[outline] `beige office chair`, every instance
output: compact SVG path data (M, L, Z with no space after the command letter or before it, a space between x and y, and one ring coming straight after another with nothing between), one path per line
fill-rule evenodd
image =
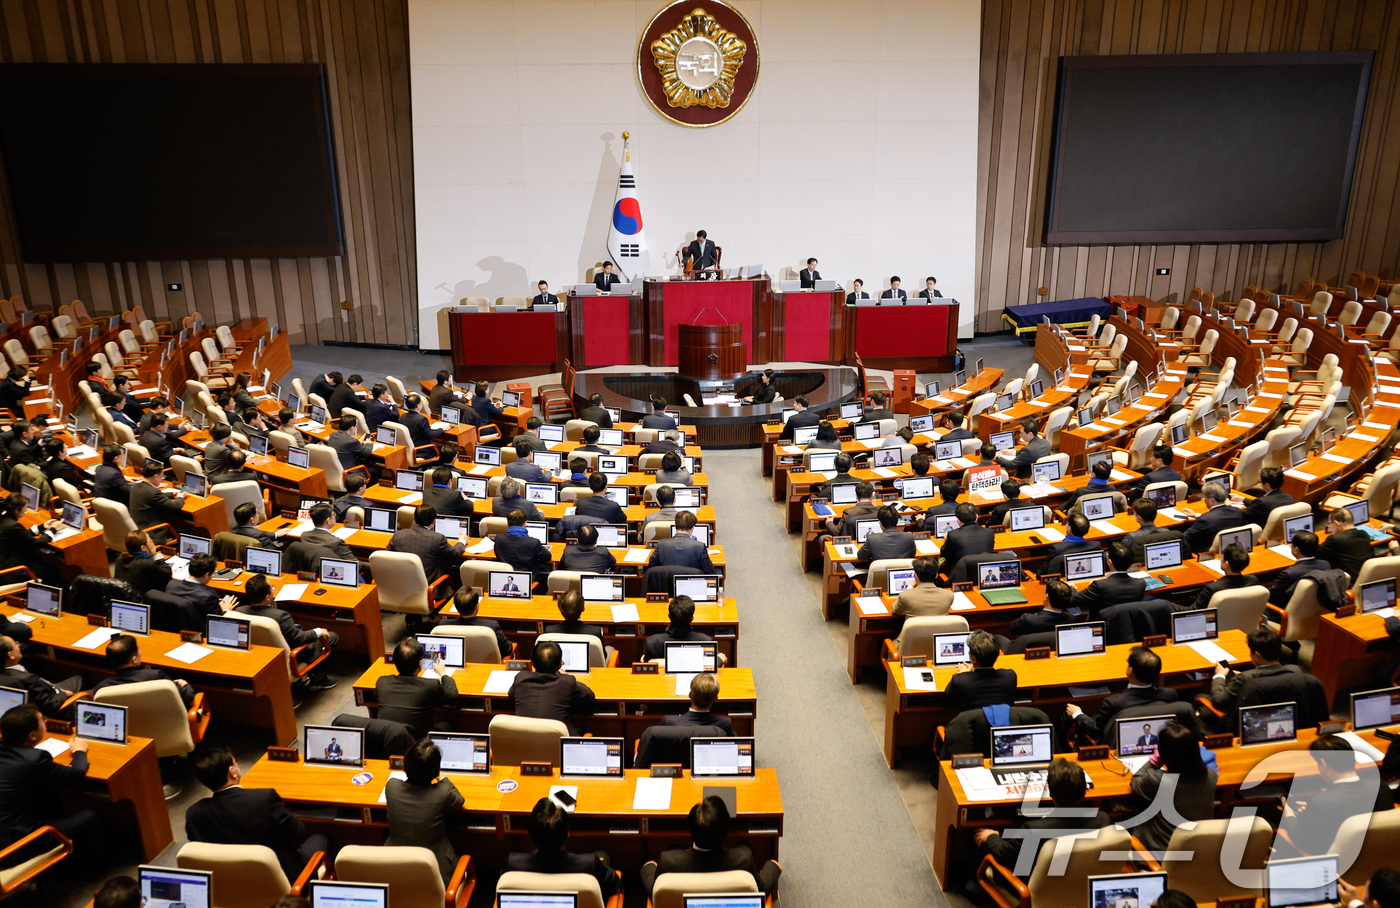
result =
M560 490L560 503L576 502L581 499L592 498L594 494L591 489L569 488Z
M1047 418L1044 428L1043 433L1052 450L1058 450L1060 434L1068 423L1073 413L1072 407L1060 407L1051 411Z
M1156 870L1158 865L1127 830L1115 825L1097 831L1056 838L1040 849L1029 882L1023 882L989 856L984 857L977 870L978 883L1000 908L1063 908L1083 908L1090 876L1116 872L1126 863L1116 857L1134 852L1149 869ZM1051 865L1060 861L1064 864L1059 873L1052 873ZM1002 887L1015 892L1019 900L1008 899ZM1111 860L1106 853L1113 853Z
M1351 588L1352 598L1358 598L1362 587L1366 584L1380 580L1393 579L1400 579L1400 556L1383 556L1370 558L1362 564L1358 572L1356 581Z
M304 402L307 398L307 393L303 384L299 377L294 377L291 381L292 387L299 399Z
M691 894L720 893L753 893L758 891L753 874L744 870L708 873L668 873L658 875L655 880L651 901L653 908L683 908L685 896Z
M1262 895L1262 869L1269 856L1274 832L1260 816L1240 816L1228 819L1216 819L1194 822L1193 828L1179 827L1172 834L1162 866L1167 873L1167 888L1182 890L1198 902L1215 902L1218 898ZM1222 862L1216 856L1241 854L1237 867L1241 870L1258 872L1261 885L1257 888L1244 888L1229 879L1221 869ZM1171 860L1171 854L1195 854L1195 859Z
M183 486L186 472L192 472L198 474L203 472L199 463L192 458L182 455L176 454L171 456L169 465L173 474L173 480L176 486Z
M349 416L356 420L357 425L354 431L360 435L370 435L367 421L364 413L352 407L343 407L339 416Z
M578 873L532 873L512 871L502 874L498 880L496 890L498 896L505 892L546 892L577 893L577 908L621 908L624 892L620 890L605 905L598 880L590 874Z
M302 887L323 861L325 853L319 853L303 872L295 885L289 881L272 849L264 845L235 845L198 842L189 842L181 847L176 857L177 866L183 869L213 872L211 904L226 908L266 908L288 894L299 894Z
M1316 581L1303 579L1298 581L1288 602L1282 611L1273 605L1266 606L1264 624L1279 635L1287 643L1297 643L1299 647L1297 655L1298 663L1305 671L1310 669L1315 650L1316 639L1321 616L1331 610L1323 607L1318 598Z
M416 846L346 845L337 855L335 861L335 879L345 882L388 883L389 888L389 905L395 908L461 908L469 903L477 878L469 855L459 857L451 882L444 885L436 856L431 849Z
M493 515L481 518L479 524L479 535L483 537L494 536L507 532L508 528L508 523L507 518Z
M250 479L211 485L208 490L210 495L224 500L229 526L235 526L234 512L238 505L247 502L254 503L258 509L257 522L261 523L267 519L267 507L260 487L257 481Z
M1258 628L1269 597L1269 587L1262 584L1238 589L1217 591L1211 597L1207 607L1217 609L1217 624L1220 631L1235 629L1247 633Z
M188 356L189 361L196 375L200 381L212 388L227 388L232 386L232 377L226 372L216 372L206 362L202 354L198 351L191 351Z
M1400 846L1400 810L1392 810L1356 815L1343 821L1327 854L1337 854L1342 878L1360 887L1381 867L1395 867L1395 856Z
M323 662L333 651L328 647L323 647L319 656L305 663L298 662L300 654L314 644L305 644L299 647L293 648L282 634L279 624L274 620L265 616L245 615L250 623L250 643L256 646L266 646L282 650L285 656L289 679L295 681L308 674Z
M547 592L551 595L580 590L582 576L597 576L596 572L582 572L556 569L550 572L547 577Z
M1262 532L1262 540L1277 540L1282 541L1284 537L1284 527L1286 521L1300 516L1306 516L1312 513L1311 505L1306 502L1299 502L1292 504L1278 507L1273 509L1268 516Z
M1281 360L1290 366L1304 366L1307 361L1307 352L1314 339L1314 331L1310 328L1301 328L1286 352L1279 352L1279 348L1275 347L1275 358Z
M423 562L415 553L376 551L370 554L369 564L376 584L380 610L416 615L434 615L452 594L450 588L445 582L449 576L444 574L429 581L424 572Z
M126 450L128 464L139 473L143 468L146 460L150 457L149 452L144 446L134 441L123 441L123 446ZM126 429L129 433L131 428L119 423L117 427L119 435L124 435L121 430Z
M70 316L60 315L54 318L51 324L54 330L54 334L61 340L70 340L77 337L77 332Z
M288 451L290 447L299 446L298 439L288 432L277 430L270 430L268 434L269 445L274 451L277 459L285 462L288 458Z
M1319 290L1314 294L1313 299L1309 307L1310 314L1315 315L1326 315L1334 299L1333 294L1324 290Z
M609 661L600 639L590 634L542 633L536 637L536 642L575 643L587 643L589 647L589 664L590 668L608 667Z
M569 420L565 424L565 438L569 441L581 441L585 429L589 427L598 427L597 423L593 421L574 418Z
M127 534L138 529L152 529L138 527L130 515L126 505L103 498L94 498L92 502L98 522L102 525L103 541L107 548L119 554L125 554L127 550L125 540ZM157 526L168 527L168 523Z
M642 532L642 543L644 544L653 540L670 538L674 532L674 520L654 520L644 524Z
M334 493L344 493L346 489L344 479L346 471L340 461L335 449L327 445L316 443L308 444L310 465L312 469L320 469L324 472L328 490ZM363 470L362 466L353 469ZM364 470L367 480L369 474Z
M487 560L478 560L469 558L461 563L460 568L461 588L466 589L479 588L483 590L488 589L488 576L491 571L502 572L515 571L509 563Z
M216 328L216 337L223 352L226 356L235 357L241 352L242 348L238 346L229 326L225 325L221 325Z
M46 824L0 850L0 861L8 862L14 854L31 847L34 843L44 841L50 845L45 850L30 858L0 869L0 901L20 891L28 891L33 881L45 872L60 863L72 853L72 842L54 827Z
M500 664L510 653L502 654L499 650L498 642L492 629L485 627L450 625L443 624L433 629L434 635L459 637L464 639L464 659L466 663Z
M562 721L550 719L536 719L506 714L498 714L492 718L489 728L491 762L493 766L519 766L522 761L548 762L557 767L560 753L560 739L568 734L568 728Z
M644 453L639 456L638 461L638 470L644 472L650 470L660 470L662 467L662 460L665 455L656 453Z
M391 375L386 375L386 382L392 398L401 408L408 393L407 389L400 379Z
M897 637L892 640L886 640L885 649L890 659L922 655L934 658L933 637L938 634L966 633L969 627L967 619L961 616L948 615L936 617L913 617L907 618Z

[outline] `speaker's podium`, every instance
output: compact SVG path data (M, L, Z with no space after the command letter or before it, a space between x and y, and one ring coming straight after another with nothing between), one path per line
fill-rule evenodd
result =
M746 370L748 359L742 323L714 325L678 324L678 371L681 375L705 379L722 379L742 375Z

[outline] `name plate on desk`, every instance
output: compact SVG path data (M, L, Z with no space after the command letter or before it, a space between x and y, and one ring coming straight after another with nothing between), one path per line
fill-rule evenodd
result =
M902 657L902 663L903 667L926 667L928 663L928 658L923 654L918 656L912 656Z
M48 733L58 736L67 736L72 735L74 731L72 723L66 721L54 719L45 719L45 727Z
M654 675L659 674L659 669L660 663L654 662L634 662L632 665L632 674L637 675L641 675L645 674Z
M269 746L266 751L267 757L270 761L279 762L287 762L296 763L300 761L300 755L298 751L295 747L291 747Z
M523 671L530 670L532 663L528 660L506 660L506 671Z
M86 616L88 625L100 627L108 627L108 619L100 614L89 614Z
M1347 722L1340 720L1321 722L1318 727L1318 735L1338 734L1347 731Z
M553 764L547 761L522 761L520 768L521 776L553 776Z
M972 591L975 587L975 583L971 582L961 582L952 584L952 589L954 593L961 592L965 593Z
M389 767L391 771L404 771L404 755L389 756Z
M1152 635L1144 637L1142 645L1148 649L1167 646L1167 635L1161 634L1159 635Z
M1221 733L1217 734L1206 734L1204 740L1204 745L1207 749L1212 750L1227 749L1233 747L1234 737L1233 733Z
M678 778L682 777L682 768L681 764L653 764L651 767L650 777L655 778Z
M1236 897L1230 897L1218 898L1216 901L1217 908L1252 908L1256 903L1256 898L1253 896L1238 896Z
M980 754L954 754L951 759L952 768L956 769L963 768L981 768L984 764L984 757Z
M1024 655L1025 661L1031 661L1051 658L1051 648L1047 646L1042 647L1029 647L1025 650Z
M179 631L181 642L187 643L204 644L203 634L196 631Z
M1105 760L1109 758L1109 747L1106 745L1087 745L1079 748L1077 758L1081 762L1093 760Z
M652 593L647 593L646 600L648 602L665 602L669 601L669 597L664 593L650 592Z
M533 311L540 312L556 312L560 310L557 304L537 304L533 307Z
M1349 617L1357 613L1355 604L1348 604L1346 605L1338 606L1335 611L1335 617L1340 618Z

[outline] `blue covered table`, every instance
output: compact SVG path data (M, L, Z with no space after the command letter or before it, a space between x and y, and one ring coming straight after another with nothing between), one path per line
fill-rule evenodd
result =
M1112 311L1110 305L1102 298L1088 297L1075 299L1041 302L1004 308L1002 318L1010 323L1011 329L1019 336L1027 332L1033 332L1043 316L1048 317L1050 322L1072 328L1086 325L1095 313L1106 319Z

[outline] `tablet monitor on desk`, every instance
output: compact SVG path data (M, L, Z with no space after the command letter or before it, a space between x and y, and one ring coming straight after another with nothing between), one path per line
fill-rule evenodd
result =
M456 426L461 424L462 411L459 407L444 405L440 411L441 421L450 426Z
M465 664L465 637L445 635L419 634L414 637L423 648L423 654L421 668L426 671L431 668L433 663L440 660L446 668L463 668Z
M804 446L810 444L815 440L819 430L819 426L802 426L794 429L792 439L793 445Z
M477 445L474 450L473 462L477 464L484 464L492 466L499 466L501 463L501 449L484 445Z
M1085 518L1091 521L1112 519L1114 513L1114 502L1112 494L1083 497L1078 503Z
M339 882L322 880L311 880L306 885L311 908L388 908L388 884Z
M900 466L903 462L903 452L902 447L877 448L873 452L873 466L879 468Z
M1195 641L1218 639L1217 609L1212 608L1201 609L1172 613L1172 643L1181 644Z
M1209 433L1217 426L1218 422L1216 415L1213 409L1207 409L1202 413L1201 420L1201 428L1203 433Z
M667 641L664 645L665 670L667 674L687 674L712 673L717 671L719 663L716 643L701 641L696 642L676 641Z
M1039 506L1010 509L1008 513L1010 518L1009 527L1013 532L1026 531L1043 528L1045 524L1045 512L1043 507Z
M1204 475L1201 481L1203 485L1209 482L1218 482L1223 486L1227 494L1231 491L1233 479L1233 474L1227 473L1210 473Z
M1032 464L1032 482L1055 482L1062 478L1062 469L1060 461L1056 459Z
M604 489L602 496L612 501L620 507L623 508L629 507L628 492L625 487L611 486Z
M290 466L303 469L309 469L309 450L307 449L294 446L288 448L287 462Z
M207 645L248 651L251 647L250 636L251 621L245 617L238 617L230 613L206 616L206 629L205 636Z
M836 505L848 505L853 504L858 500L857 489L858 483L841 483L829 487L830 503Z
M1117 396L1113 396L1106 399L1104 406L1104 411L1107 416L1115 416L1121 411L1121 399Z
M580 591L585 602L600 603L618 603L624 601L623 577L611 575L585 575L580 578Z
M882 531L878 518L871 518L867 519L858 519L855 523L855 543L862 544L866 541L867 537L873 533Z
M112 600L110 604L109 626L130 634L147 636L150 630L150 607L135 603Z
M753 777L755 773L754 746L755 737L691 737L692 778L737 777Z
M1397 582L1395 578L1390 578L1371 582L1361 585L1358 598L1362 614L1395 607Z
M489 749L490 735L431 731L428 735L430 741L438 747L441 755L440 769L445 773L489 774L490 770Z
M63 524L71 529L81 531L84 527L86 515L83 506L78 503L63 500L60 519ZM186 473L187 477L200 474Z
M1085 456L1085 464L1086 470L1092 474L1095 465L1100 462L1108 462L1111 468L1114 466L1112 458L1112 450L1101 450L1099 451L1087 452Z
M691 574L673 576L673 596L685 595L690 597L695 603L715 603L719 601L719 595L720 579L718 574Z
M934 498L935 490L934 478L929 476L908 477L903 480L900 497L907 501Z
M954 373L954 388L962 387L966 382L966 370L959 370Z
M46 616L58 616L61 611L62 590L58 588L31 581L27 584L26 599L26 610Z
M598 533L597 545L607 548L622 548L627 547L627 524L594 524L594 528Z
M201 871L142 865L138 869L138 883L144 908L211 908L212 871Z
M1097 654L1105 652L1105 622L1098 621L1056 626L1056 653L1058 658Z
M984 368L983 364L984 362L983 358L978 358L975 363L974 376L980 375Z
M561 666L563 670L573 674L588 674L590 670L590 643L586 641L554 641L561 649Z
M22 689L0 686L0 715L12 708L22 705L27 701L27 692Z
M385 426L381 426L376 430L375 437L376 444L391 447L396 445L396 437L393 429Z
M935 634L933 638L934 662L935 666L957 665L971 661L967 651L966 642L971 633Z
M1094 408L1091 404L1086 406L1079 408L1076 414L1076 419L1081 428L1087 427L1093 423L1094 415Z
M1031 725L1011 727L995 727L990 729L991 739L992 768L1025 768L1029 766L1047 766L1053 758L1053 725Z
M363 751L364 730L350 727L309 725L305 726L303 754L304 764L362 767L364 762Z
M1295 534L1302 531L1314 532L1314 520L1313 515L1307 514L1285 520L1283 526L1285 543L1291 543Z
M457 490L466 498L483 500L489 497L488 490L488 481L485 477L459 476L457 480Z
M319 573L319 579L322 584L352 588L357 588L359 584L359 566L357 561L350 561L327 558L323 557L320 562Z
M1019 560L1013 559L1004 561L982 562L976 566L978 586L979 590L992 590L1018 587L1021 582L1021 568Z
M21 492L28 508L31 510L39 510L40 491L37 487L26 483L21 483Z
M1295 468L1304 463L1308 458L1308 444L1295 444L1289 448L1290 467Z
M624 444L623 434L621 429L612 428L610 429L600 429L600 435L598 443L603 446L619 447ZM620 417L615 417L615 419L620 419Z
M960 521L954 514L948 514L944 515L935 515L934 520L934 538L941 539L945 538L950 531L962 525Z
M932 415L927 415L923 416L914 416L909 418L909 427L913 433L928 433L933 431L934 427L934 419Z
M566 436L565 427L561 425L543 424L535 430L536 436L542 441L548 443L559 443L564 441Z
M301 397L294 393L289 392L287 398L287 405L293 412L300 412Z
M1133 906L1140 908L1149 908L1167 888L1167 876L1165 872L1145 872L1141 873L1089 876L1089 893L1088 908L1115 908Z
M622 456L614 456L600 455L597 460L597 467L598 471L607 475L612 476L625 475L628 471L627 458Z
M784 426L787 422L796 411L794 408L783 408L780 412L780 418Z
M77 737L117 744L125 744L127 739L127 707L108 703L100 703L93 701L81 700L76 703L76 720L74 726L74 732Z
M710 524L706 523L697 523L691 532L691 536L708 548L711 544L711 536L712 528Z
M1144 496L1154 503L1159 509L1174 507L1177 500L1177 488L1173 485L1167 485L1156 488L1150 488L1144 491Z
M881 437L879 422L868 422L866 423L859 423L854 426L853 435L854 440L860 441L873 439Z
M327 423L327 409L313 404L309 408L309 419L313 422L323 426Z
M1370 520L1368 500L1362 500L1354 502L1345 505L1346 509L1352 513L1354 524L1358 527L1365 526Z
M988 440L997 451L1015 449L1015 432L991 433Z
M517 391L510 391L508 390L501 393L501 400L503 407L512 408L519 408L521 401L521 393Z
M1296 702L1287 702L1239 708L1240 728L1240 741L1242 746L1276 743L1282 741L1295 741L1297 737L1296 712Z
M952 441L948 442L937 442L935 445L935 459L939 461L948 461L960 458L962 455L962 444L958 441Z
M550 544L548 524L544 521L526 521L525 528L528 536L535 539L545 546ZM464 523L469 523L468 519L464 518Z
M395 474L395 488L402 491L421 491L423 487L423 473L407 469L396 469Z
M1252 528L1246 527L1238 529L1219 533L1219 552L1223 553L1224 549L1231 545L1241 545L1247 553L1252 549L1254 544Z
M620 779L624 777L623 766L623 738L589 737L561 737L560 772L561 777L610 777Z
M1181 542L1177 540L1169 540L1164 542L1148 544L1144 546L1143 567L1149 571L1163 570L1180 566L1182 562L1182 553Z
M534 451L533 461L538 467L546 472L551 474L559 472L562 466L562 454L555 452L548 452Z
M282 552L254 547L248 547L245 551L245 569L251 573L266 574L277 578L281 573Z
M889 595L895 596L914 586L915 580L915 572L913 568L893 568L886 571L886 590Z
M1118 756L1149 756L1155 752L1162 729L1175 720L1173 714L1163 716L1140 716L1116 719L1115 738Z
M190 495L200 497L204 497L207 493L207 478L205 474L187 470L184 475L183 490Z
M525 498L527 502L537 504L554 505L558 504L558 487L552 483L527 483L525 487Z
M1400 724L1400 687L1389 688L1362 692L1351 693L1351 711L1353 731L1385 727Z
M692 486L688 487L678 486L673 486L674 499L673 506L680 508L697 508L701 506L701 488Z
M1105 554L1102 550L1064 555L1063 574L1065 580L1070 582L1095 579L1106 575L1106 561Z
M1265 884L1268 908L1294 908L1300 906L1336 903L1339 898L1337 881L1339 876L1338 856L1334 854L1269 861L1265 863Z
M863 409L861 401L843 403L840 407L839 412L840 419L847 420L855 420L861 417Z
M266 436L255 434L248 435L249 445L249 450L254 455L263 456L267 455L268 451L269 442Z
M488 576L488 596L496 598L529 599L531 595L531 576L529 572L517 572L489 571Z
M808 455L808 468L810 472L835 472L835 458L841 452L823 452Z
M1001 411L1010 408L1015 402L1015 395L1011 393L1004 393L997 396L994 406L994 411Z
M726 894L688 894L683 896L682 908L762 908L764 901L764 896L760 893L730 893Z
M398 518L396 510L370 507L364 509L364 529L377 532L394 533L398 528L397 524Z

